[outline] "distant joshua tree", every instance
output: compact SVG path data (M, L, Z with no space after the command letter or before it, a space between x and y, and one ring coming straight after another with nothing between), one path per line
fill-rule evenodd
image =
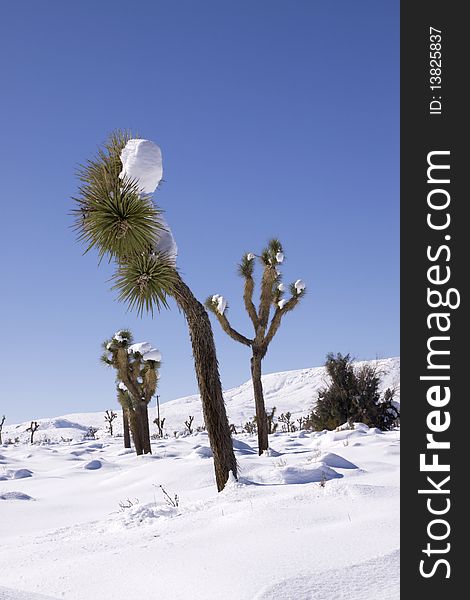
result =
M0 446L3 442L2 439L2 431L5 420L5 415L3 415L0 421Z
M218 491L223 489L231 471L237 477L237 468L220 380L216 351L210 320L203 306L195 297L182 278L169 254L159 249L158 243L168 231L162 223L161 211L153 202L152 195L161 178L161 153L158 147L148 140L135 139L129 132L118 131L114 132L96 157L80 168L78 175L80 181L79 194L75 199L76 207L73 211L80 242L86 243L86 251L96 247L100 258L106 257L115 262L117 268L114 279L119 298L141 314L145 312L153 314L154 308L168 307L167 296L173 297L186 318L191 340L195 367L209 439L212 450ZM135 157L140 169L146 169L146 185L139 175L123 165L124 152L129 152ZM137 160L143 152L145 161Z
M193 432L192 424L194 420L194 416L192 416L190 415L188 420L185 421L185 425L187 429L189 434L191 435Z
M30 443L33 444L34 443L33 440L35 432L38 430L39 426L38 422L36 421L31 421L30 427L27 428L26 431L31 433L30 439Z
M161 439L162 438L164 434L163 430L165 419L166 418L161 418L160 411L160 401L159 403L160 396L158 395L156 396L157 404L157 416L154 420L153 423L157 426L158 430L158 435Z
M119 401L123 410L124 417L128 420L137 455L151 453L150 436L148 413L148 405L156 391L161 358L159 351L152 348L148 342L132 344L133 339L132 334L129 330L121 330L116 333L112 339L103 342L104 352L101 359L104 364L111 366L116 369L118 382L117 389Z
M281 243L276 239L272 239L259 257L263 270L261 285L260 303L257 310L253 302L254 282L253 275L256 255L249 253L244 255L238 269L239 273L244 280L244 292L243 296L245 307L252 322L255 334L253 338L245 337L233 328L226 317L226 311L227 303L224 297L217 294L208 298L205 305L216 317L224 330L232 339L250 347L252 351L251 369L257 421L259 454L268 449L268 420L265 407L261 375L261 363L267 352L270 344L280 326L283 316L295 308L305 293L305 283L300 279L289 286L290 295L289 299L284 298L285 286L281 280L280 264L284 261L284 255ZM270 314L273 307L274 311L270 322Z
M108 423L108 427L110 435L113 436L113 421L117 418L117 414L114 411L110 410L106 410L104 420Z

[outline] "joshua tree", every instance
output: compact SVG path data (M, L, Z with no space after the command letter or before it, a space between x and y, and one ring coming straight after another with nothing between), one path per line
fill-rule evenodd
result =
M276 407L273 407L270 413L268 412L266 413L267 415L268 430L268 434L274 433L277 429L278 425L279 424L274 422L274 416L276 411Z
M278 417L278 421L284 423L283 428L288 432L294 431L294 426L291 420L291 416L292 416L291 412L287 411L289 412L283 413Z
M157 427L158 429L158 433L159 437L163 437L163 430L165 419L165 418L156 417L153 422Z
M116 369L118 382L118 399L128 419L137 455L151 452L148 412L148 405L156 390L161 358L160 352L152 347L148 342L133 344L132 333L128 330L121 330L116 333L113 338L103 343L104 352L101 358L102 362Z
M193 433L192 424L194 420L194 416L192 416L190 415L188 420L184 422L190 436Z
M0 421L0 446L3 442L2 441L2 431L5 420L5 415L3 415Z
M112 437L113 434L113 421L117 418L117 414L114 411L110 410L106 410L104 419L108 424L109 432Z
M30 439L30 443L33 444L34 433L36 432L39 427L39 423L38 425L37 421L31 421L30 427L27 428L26 431L31 433Z
M276 239L272 239L259 257L263 270L261 281L260 303L257 310L253 302L254 282L253 275L256 255L249 253L244 255L238 269L239 273L244 280L244 291L243 296L245 307L252 322L254 330L254 338L247 338L234 329L229 322L225 313L227 304L225 298L217 294L208 298L205 306L215 314L224 331L236 341L252 348L251 369L258 430L258 444L259 454L268 449L268 421L265 408L261 375L261 363L267 352L269 345L279 328L283 316L296 307L300 299L305 293L305 285L301 279L290 285L290 299L283 298L286 286L281 282L281 274L278 268L284 259L283 249L280 242ZM275 308L270 322L271 307Z
M158 432L159 437L163 437L163 429L165 418L162 419L160 415L160 405L159 400L160 396L158 395L156 396L157 404L157 416L154 420L153 423L157 426L159 433Z
M80 186L74 212L79 239L86 244L86 251L96 247L100 258L106 257L116 263L115 289L119 291L119 299L126 302L140 314L167 306L167 296L173 297L187 320L192 346L196 373L213 456L218 491L222 491L231 471L236 478L237 467L224 402L213 335L209 318L203 306L194 296L177 271L174 256L162 250L159 244L168 231L163 224L160 211L154 204L151 197L161 178L161 153L156 145L146 140L132 139L132 134L116 131L96 156L78 171ZM130 152L141 169L146 168L152 182L133 172L125 158ZM139 161L139 153L146 153L145 162Z

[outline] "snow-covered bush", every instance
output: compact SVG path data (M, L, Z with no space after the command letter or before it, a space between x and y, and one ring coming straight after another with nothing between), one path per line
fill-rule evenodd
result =
M339 353L336 355L329 353L325 365L330 381L328 386L319 391L316 404L308 420L307 425L318 431L325 429L332 430L348 422L351 429L354 422L364 423L370 427L376 427L382 430L390 430L398 424L400 415L397 405L393 401L395 391L388 388L381 397L379 389L380 385L380 374L376 367L367 364L359 368L355 368L349 354L344 356Z

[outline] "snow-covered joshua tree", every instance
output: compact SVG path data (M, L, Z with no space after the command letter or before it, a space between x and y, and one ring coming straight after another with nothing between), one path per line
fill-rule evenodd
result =
M161 353L148 342L133 343L132 335L129 330L120 330L112 338L103 342L104 353L101 358L102 362L114 368L117 373L118 399L123 409L123 418L128 420L137 455L151 453L150 435L148 413L148 405L156 391L158 379L158 373L161 363Z
M221 386L214 340L209 318L203 306L194 296L176 269L176 250L172 234L162 217L161 210L154 205L152 195L163 176L160 147L148 140L132 138L131 134L118 131L113 133L95 158L79 169L78 176L81 184L74 211L79 240L86 244L86 251L96 247L100 258L106 257L117 264L114 287L119 293L119 299L128 303L130 308L136 308L139 314L168 306L167 297L172 296L186 317L191 339L196 373L203 407L203 411L213 455L218 491L222 490L231 471L236 478L237 468Z
M253 302L254 282L253 276L256 255L252 253L246 253L243 257L238 270L244 281L244 291L243 296L245 307L252 322L255 334L253 338L246 337L234 329L230 324L226 315L227 302L224 297L218 294L209 297L206 301L206 307L216 316L224 331L233 339L252 348L251 370L255 401L259 454L268 449L268 420L265 407L261 375L261 364L271 342L279 328L284 315L294 309L305 294L305 283L299 279L289 286L290 298L284 298L286 287L281 280L280 266L284 259L282 246L278 239L272 239L259 257L263 270L261 281L261 290L259 306L257 310ZM270 320L272 306L275 310Z

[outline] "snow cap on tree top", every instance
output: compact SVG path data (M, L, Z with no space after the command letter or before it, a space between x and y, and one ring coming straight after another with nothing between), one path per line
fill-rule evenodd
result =
M123 342L128 340L128 336L126 331L124 330L119 330L121 331L116 332L114 336L114 339L119 342Z
M251 253L247 253L246 258L249 261L253 260L255 258L255 254L250 252Z
M150 361L161 362L162 358L161 352L158 350L154 348L152 348L152 349L146 352L143 356L143 360L146 361Z
M151 194L155 191L162 178L163 173L162 162L162 155L159 146L150 140L140 139L130 139L126 144L121 153L120 157L123 167L119 176L122 180L127 175L130 179L137 180L139 186L144 193Z
M280 283L277 287L277 288L280 292L284 292L285 290L285 285L284 283Z
M281 252L277 252L276 255L276 259L277 263L282 263L284 259L284 254Z
M129 354L134 353L138 353L142 355L143 355L147 352L148 352L152 349L152 345L148 342L141 342L139 343L135 343L130 346L129 345L128 352Z
M306 286L302 279L298 279L294 284L295 289L296 287L297 294L299 294L304 290Z

